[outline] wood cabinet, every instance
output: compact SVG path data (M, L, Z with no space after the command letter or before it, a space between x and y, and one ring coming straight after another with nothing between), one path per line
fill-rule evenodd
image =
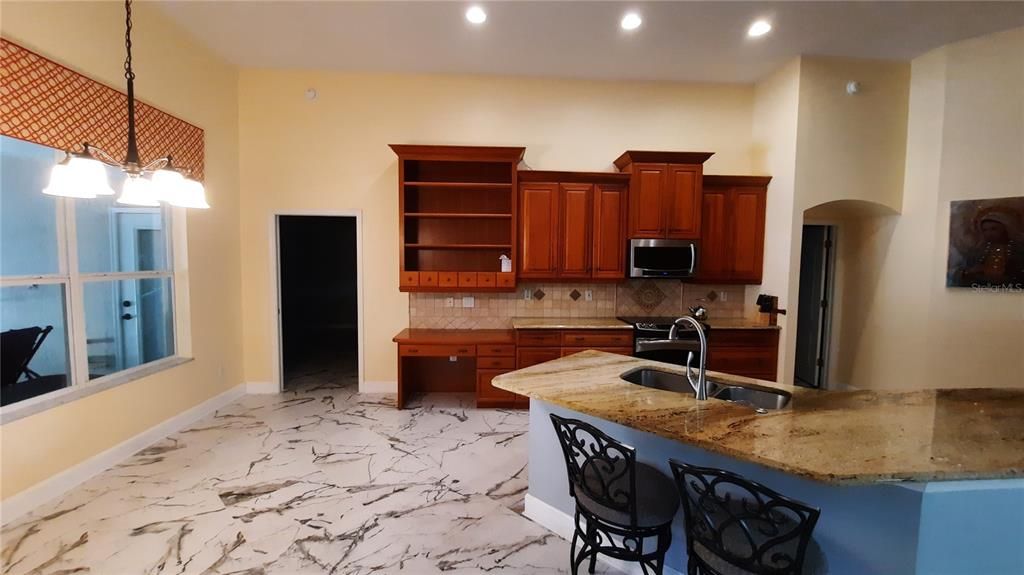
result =
M516 288L514 272L501 276L499 256L506 255L515 263L517 259L516 231L517 227L517 167L523 156L523 147L427 146L390 145L399 158L400 291L512 291Z
M568 280L622 280L625 275L628 174L532 171L521 171L519 199L519 248L520 258L519 277L526 279Z
M520 329L516 331L517 348L516 369L521 369L591 349L631 356L633 351L633 329L604 330L594 329L561 330L553 329Z
M702 164L713 154L698 152L662 152L626 151L614 163L620 171L630 174L628 238L640 238L699 239L701 234Z
M777 379L778 348L780 331L776 329L755 328L747 329L717 329L712 328L709 335L709 348L707 368L714 371L773 381Z
M718 283L760 284L762 280L767 189L771 177L745 176L704 176L704 183L700 266L697 281Z

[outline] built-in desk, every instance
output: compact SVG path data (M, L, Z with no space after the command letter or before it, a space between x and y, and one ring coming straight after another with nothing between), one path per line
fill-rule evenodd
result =
M490 385L494 377L515 369L516 341L514 330L457 330L435 329L405 329L392 339L398 344L398 385L396 407L403 409L408 394L418 392L453 392L476 393L478 407L528 407L528 399Z

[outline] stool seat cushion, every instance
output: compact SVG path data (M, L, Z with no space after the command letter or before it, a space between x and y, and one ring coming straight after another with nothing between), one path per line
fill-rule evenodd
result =
M627 511L610 507L601 503L586 493L587 489L574 489L575 495L578 504L586 511L604 521L623 526L647 528L659 526L671 522L679 507L678 492L673 482L669 477L650 465L637 462L636 467L636 489L637 521L634 526ZM582 469L582 479L586 484L596 486L591 492L600 493L599 485L610 476L614 478L607 492L614 493L618 488L623 492L628 492L630 488L627 484L628 474L606 473L602 474L596 471L594 467L585 465Z

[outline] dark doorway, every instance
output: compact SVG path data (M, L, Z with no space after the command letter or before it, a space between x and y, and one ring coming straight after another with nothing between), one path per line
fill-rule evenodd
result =
M316 385L327 383L356 385L358 377L358 332L356 218L352 216L278 216L278 238L280 281L282 368L285 389L306 382Z
M834 230L832 226L816 225L804 225L800 265L795 368L794 380L797 385L816 388L827 388L827 370L831 308L834 242Z

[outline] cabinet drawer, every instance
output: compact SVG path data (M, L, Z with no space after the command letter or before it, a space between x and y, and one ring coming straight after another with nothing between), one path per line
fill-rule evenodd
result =
M556 359L561 358L561 348L557 347L545 347L543 348L521 348L517 349L517 360L516 365L517 369L521 369Z
M707 366L710 370L739 375L762 378L767 374L774 374L776 369L777 357L774 349L756 348L712 348L709 352L708 362Z
M477 287L478 276L477 272L458 272L458 283L459 287Z
M419 285L422 286L436 287L438 280L438 272L419 272Z
M477 369L508 369L510 370L515 368L515 357L477 357Z
M491 288L495 287L495 273L491 272L477 272L477 286L483 288Z
M496 274L496 283L497 287L513 287L516 285L515 278L515 274L510 272L500 272Z
M633 341L632 332L629 330L576 330L563 332L560 345L575 347L627 347L632 345Z
M561 332L557 330L517 330L517 344L520 346L557 346L561 345Z
M477 345L477 354L480 356L485 356L489 357L496 356L504 356L515 357L515 345L484 344L484 345Z
M474 345L426 345L404 344L399 346L399 352L400 356L417 356L434 357L457 356L475 356L476 350Z
M458 286L458 272L438 272L438 286L442 287L455 288Z
M415 271L401 271L400 274L400 287L411 287L419 285L419 273Z
M633 356L633 349L626 347L619 348L619 347L598 348L576 347L562 347L561 357L563 357L592 349L599 351L616 354L627 356Z
M712 327L708 336L709 345L713 349L719 347L776 347L780 331L776 329L722 329L716 330Z

